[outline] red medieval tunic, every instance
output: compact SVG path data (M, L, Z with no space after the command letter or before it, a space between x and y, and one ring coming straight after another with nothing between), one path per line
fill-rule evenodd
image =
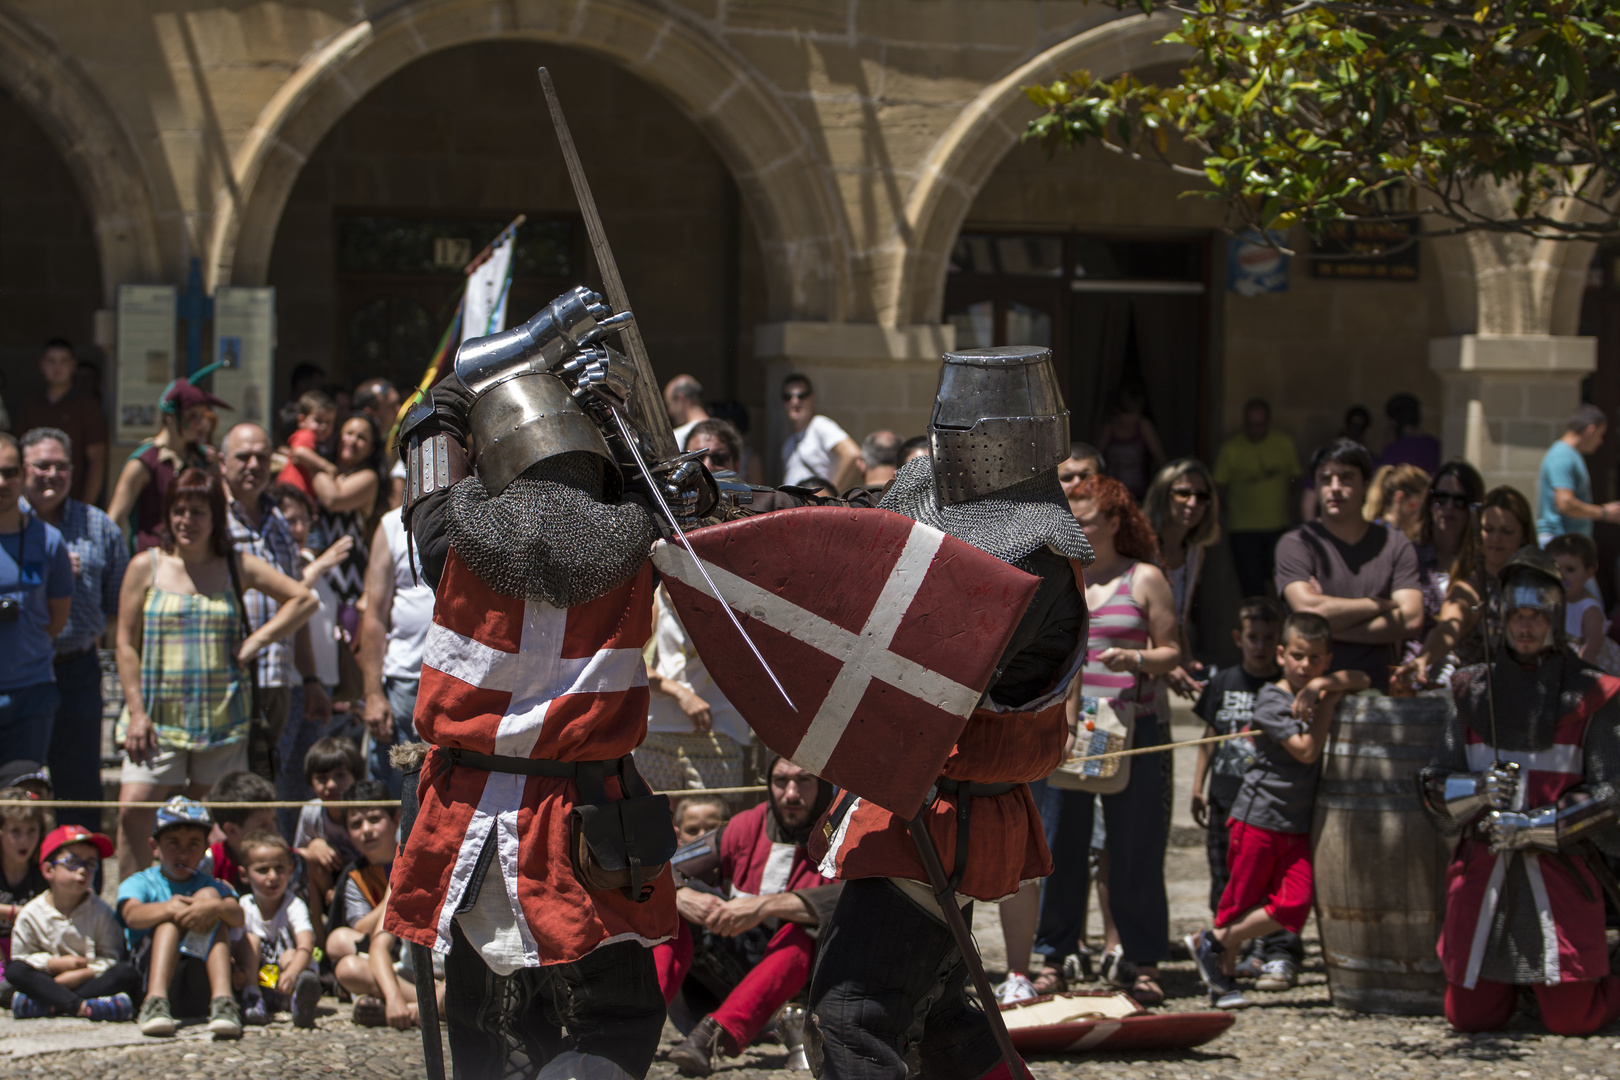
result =
M626 583L601 598L565 609L495 593L467 568L452 548L447 557L426 642L414 725L427 743L496 755L569 761L608 760L628 755L645 737L649 699L642 650L651 635L654 582L650 562ZM419 787L420 810L406 846L394 863L386 929L401 937L448 953L453 921L485 842L497 845L482 889L504 888L522 937L525 967L574 962L604 944L632 939L648 946L673 936L678 922L670 873L659 877L650 900L637 904L618 891L588 891L574 875L569 852L570 812L578 796L575 780L448 767L438 752L429 755ZM607 781L609 798L624 797L614 776Z
M770 810L769 802L764 802L732 818L721 837L721 873L730 883L732 898L773 895L830 885L831 881L820 872L804 845L790 842L773 841L768 827Z
M1437 949L1447 981L1472 990L1480 979L1513 861L1522 860L1540 927L1542 969L1532 982L1549 984L1602 978L1609 973L1603 892L1582 858L1548 852L1524 851L1495 854L1471 831L1461 840L1448 867L1446 911ZM1495 750L1471 727L1466 728L1467 770L1480 773L1497 760L1519 763L1521 778L1515 812L1556 804L1563 795L1584 784L1585 747L1593 716L1620 691L1620 679L1589 671L1591 685L1554 727L1552 745L1540 750Z
M1064 699L1086 656L1086 642L1082 639L1052 686L1040 698L1015 707L1000 706L987 697L973 712L946 762L942 775L948 779L981 783L1013 783L1019 786L997 796L971 796L968 856L957 893L995 903L1016 893L1022 883L1039 880L1053 872L1040 815L1026 784L1049 776L1061 763L1068 731ZM818 829L811 837L811 851L820 856L820 873L841 880L881 876L930 883L905 820L869 801L846 794L851 803L830 838ZM949 873L957 858L957 795L942 792L923 813L943 867ZM1078 586L1084 590L1081 568L1071 560Z

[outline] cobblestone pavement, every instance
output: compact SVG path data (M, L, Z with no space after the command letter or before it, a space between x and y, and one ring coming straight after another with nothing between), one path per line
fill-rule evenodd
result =
M1453 1034L1441 1019L1374 1016L1338 1010L1330 1004L1313 925L1307 931L1307 960L1299 987L1283 993L1249 995L1256 1005L1239 1013L1230 1031L1198 1050L1173 1054L1076 1056L1032 1060L1031 1071L1040 1079L1131 1076L1151 1080L1551 1080L1620 1080L1620 1025L1587 1039L1567 1039L1543 1034L1536 1021L1520 1016L1509 1031L1484 1037ZM327 1002L316 1033L293 1030L285 1017L268 1028L249 1028L239 1042L213 1043L203 1025L189 1026L172 1040L143 1039L134 1024L102 1025L67 1019L16 1021L0 1011L0 1077L51 1080L214 1080L273 1080L280 1077L423 1077L419 1033L360 1028L348 1019L348 1007ZM1174 940L1207 920L1208 879L1201 833L1187 820L1184 795L1179 798L1167 865ZM1183 1011L1207 1007L1190 962L1178 945L1173 960L1162 968L1162 982L1171 999L1164 1009ZM767 1042L716 1075L726 1080L782 1080L783 1049ZM1005 957L995 909L978 904L974 928L989 968L1005 970ZM673 1080L679 1073L660 1060L649 1075L657 1080ZM1177 759L1178 787L1185 788L1192 760ZM680 1037L672 1026L665 1025L664 1050Z

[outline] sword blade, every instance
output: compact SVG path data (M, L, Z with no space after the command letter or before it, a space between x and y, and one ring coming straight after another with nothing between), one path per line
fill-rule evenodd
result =
M685 533L668 504L659 485L642 456L631 429L620 408L614 407L611 411L621 434L656 500L687 552L692 558L704 580L732 623L792 711L799 712L795 704L730 605L725 599L705 567L704 562L692 548Z
M602 279L607 300L616 313L630 311L627 295L576 147L548 70L540 66L538 73L553 121L559 145ZM619 331L625 350L640 376L632 393L636 399L637 411L652 430L647 433L654 444L651 448L660 460L668 460L679 452L661 399L658 394L656 378L638 326L632 322Z

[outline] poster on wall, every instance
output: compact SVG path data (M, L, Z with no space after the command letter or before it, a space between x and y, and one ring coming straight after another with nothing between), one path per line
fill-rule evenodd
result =
M230 422L252 422L268 428L272 389L275 313L275 291L273 287L241 287L221 286L214 296L214 324L215 346L212 361L222 364L212 375L212 391L235 408L236 414Z
M1253 230L1246 231L1230 238L1228 249L1228 289L1245 297L1288 291L1290 257L1278 248L1286 239L1281 231L1268 231L1269 245Z
M171 285L120 285L118 295L117 322L116 441L123 443L136 443L155 434L159 427L158 400L175 373L177 289Z

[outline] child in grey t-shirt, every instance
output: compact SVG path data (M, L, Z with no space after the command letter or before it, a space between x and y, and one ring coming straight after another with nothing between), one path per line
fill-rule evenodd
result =
M1311 612L1294 612L1284 624L1277 655L1283 678L1262 688L1256 698L1253 725L1263 735L1255 739L1255 756L1231 809L1230 877L1212 928L1189 936L1186 941L1216 1007L1237 1008L1247 1004L1232 978L1237 949L1244 941L1283 929L1299 932L1310 912L1313 890L1309 835L1321 755L1334 710L1344 693L1366 689L1371 681L1363 671L1349 670L1325 674L1331 660L1331 629L1326 619Z

